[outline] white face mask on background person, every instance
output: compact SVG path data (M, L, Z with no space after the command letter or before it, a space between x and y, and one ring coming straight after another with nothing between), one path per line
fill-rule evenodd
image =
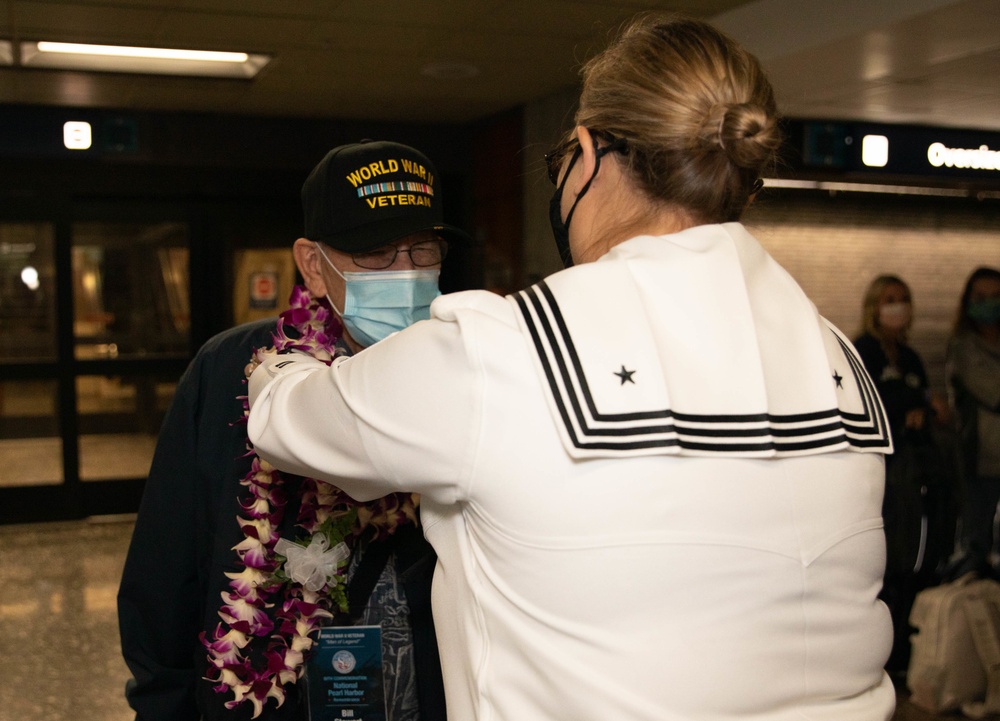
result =
M345 281L345 294L344 309L340 309L330 300L332 306L340 316L345 327L355 341L364 346L370 346L394 332L404 329L417 321L429 319L431 302L441 294L438 286L440 268L388 271L340 272L317 243L317 245L320 254L337 275Z
M912 305L908 302L892 302L880 306L878 315L879 325L886 330L897 331L904 329L909 325L912 317Z

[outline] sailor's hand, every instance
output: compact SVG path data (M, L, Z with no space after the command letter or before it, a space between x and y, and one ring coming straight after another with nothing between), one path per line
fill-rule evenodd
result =
M277 355L276 349L272 347L268 348L257 349L254 353L251 359L246 365L244 369L245 377L249 379L254 370L257 368L266 357Z

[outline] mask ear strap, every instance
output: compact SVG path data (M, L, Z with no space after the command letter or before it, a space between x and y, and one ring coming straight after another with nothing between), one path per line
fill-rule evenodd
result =
M561 182L557 187L558 191L562 193L568 181L570 171L582 153L582 149L578 144L566 167L566 171Z
M321 256L335 273L344 280L345 284L347 283L347 278L336 267L325 253L319 243L315 243L315 247ZM330 296L329 292L327 292L325 297L339 317L343 317L343 311L337 308Z
M320 254L333 271L342 279L346 282L346 278L344 274L340 271L336 267L322 249L321 245L318 242L315 247Z
M579 201L588 190L599 171L602 156L609 153L625 149L627 146L627 141L623 138L617 138L611 143L602 147L598 147L595 151L595 163L594 170L591 176L581 189L569 212L564 224L568 227L572 216ZM574 161L582 151L582 147L578 147L576 153L574 153ZM568 169L564 179L564 185L569 174Z

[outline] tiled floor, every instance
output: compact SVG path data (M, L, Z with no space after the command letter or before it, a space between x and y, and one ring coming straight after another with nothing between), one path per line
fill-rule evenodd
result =
M117 589L132 528L131 518L103 523L87 522L0 526L0 721L125 721L135 718L124 700L123 691L128 672L119 651L116 608Z
M124 684L128 674L119 649L116 612L116 593L133 524L130 517L68 523L0 526L0 721L130 721L134 718L123 698ZM932 721L961 718L932 715L910 705L903 696L893 721Z

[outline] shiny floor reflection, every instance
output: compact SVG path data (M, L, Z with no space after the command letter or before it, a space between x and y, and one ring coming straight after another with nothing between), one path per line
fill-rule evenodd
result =
M134 521L129 516L63 523L0 526L0 721L133 721L134 717L122 695L128 671L121 657L117 625L116 594ZM901 696L893 721L935 721L960 717L934 716L911 705Z
M123 691L128 672L121 657L117 627L116 594L133 525L131 517L107 522L82 522L0 526L0 721L125 721L135 718L124 699Z

